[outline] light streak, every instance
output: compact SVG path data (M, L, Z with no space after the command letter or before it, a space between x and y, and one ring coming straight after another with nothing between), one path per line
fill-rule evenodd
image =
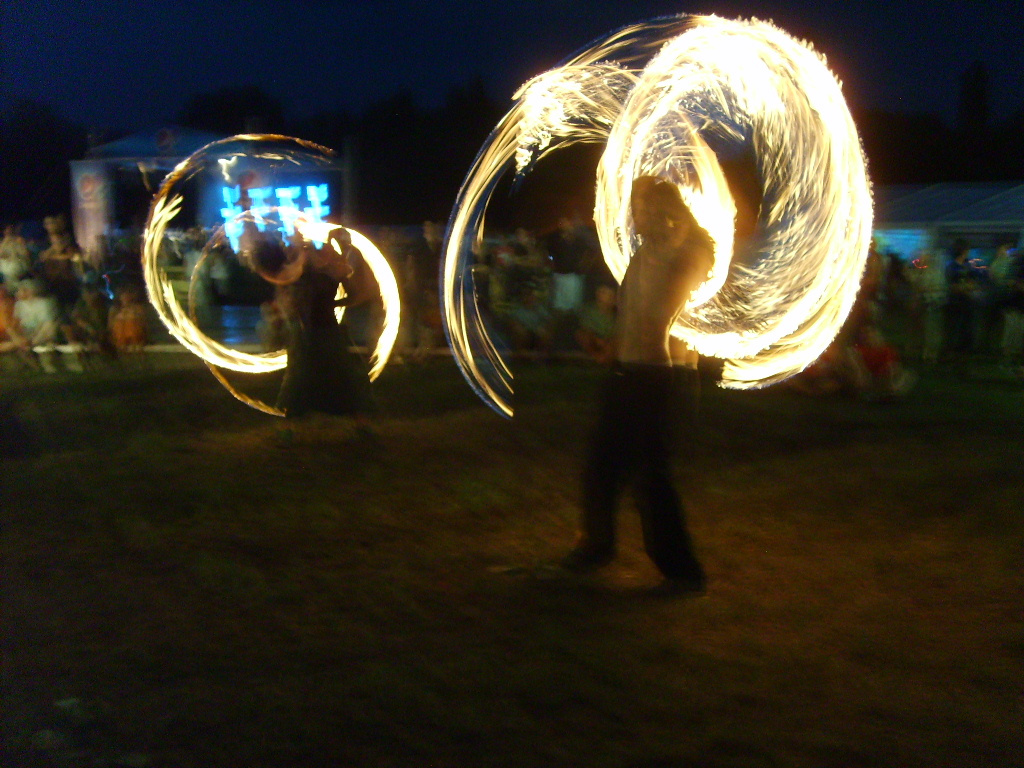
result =
M193 311L185 311L176 297L171 280L162 266L162 256L168 228L181 212L184 202L185 183L199 175L226 154L231 155L230 168L241 158L281 163L325 165L331 151L309 142L278 135L242 135L209 144L176 166L164 181L152 202L143 239L142 254L144 276L150 300L160 319L177 340L211 367L253 374L267 373L282 369L288 363L285 350L254 354L237 350L211 339L198 328ZM285 233L290 228L314 243L330 243L338 253L342 252L336 238L329 237L333 230L345 230L363 257L379 288L384 311L383 327L370 359L369 379L375 380L388 362L398 334L401 310L397 281L386 259L369 239L355 230L322 221L319 217L328 213L326 184L306 186L309 205L300 212L293 202L298 196L293 187L268 188L259 194L258 211L245 211L240 204L241 189L224 186L221 213L225 220L205 245L200 263L215 249L229 243L235 252L239 253L246 224L265 227L276 217ZM281 415L279 411L239 394L218 371L214 371L218 379L239 399L266 412ZM282 206L267 205L271 193L286 203ZM192 305L196 267L189 294Z
M466 177L453 210L445 242L442 293L446 334L464 375L484 400L503 415L511 415L512 376L491 338L478 304L472 275L473 251L480 246L489 199L503 173L525 174L546 153L575 142L605 142L597 173L594 217L605 261L619 281L638 245L628 199L633 178L655 175L674 182L694 215L715 241L715 263L708 280L693 293L671 331L702 354L724 359L721 386L746 389L778 382L808 366L829 346L852 307L866 262L873 206L863 152L839 83L813 48L764 21L730 21L712 16L682 16L636 25L614 32L557 68L529 81L515 96L516 102L491 134ZM756 237L734 254L735 205L716 151L751 152L762 182L762 205Z
M222 176L225 182L230 184L232 180L233 169L237 165L238 157L237 155L229 158L219 158L217 162L220 168Z
M275 194L278 201L278 211L281 222L281 228L284 241L289 244L294 233L296 224L299 219L299 212L295 201L301 193L301 187L292 186L275 188Z
M297 203L303 191L301 186L275 187L249 187L244 191L250 203L246 209L241 204L243 190L240 185L222 187L222 195L225 205L220 210L232 248L237 252L241 249L240 239L243 229L241 217L247 215L259 232L267 231L268 226L280 233L285 244L289 245L295 230L295 223L301 218L314 222L323 222L323 216L330 212L330 206L323 205L328 195L328 184L306 186L306 193L311 204L300 210ZM326 241L314 237L312 241L317 248L322 247Z
M240 249L240 240L243 230L242 219L240 218L244 212L240 204L241 191L239 187L225 187L221 190L225 206L219 210L225 222L224 231L231 244L232 249L237 253Z

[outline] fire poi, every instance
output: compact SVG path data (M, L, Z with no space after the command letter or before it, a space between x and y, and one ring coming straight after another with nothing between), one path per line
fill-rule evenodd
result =
M384 313L383 327L370 360L369 379L375 379L386 364L396 340L401 315L397 283L388 262L372 242L358 231L328 221L327 183L315 183L331 165L333 153L324 147L289 136L241 135L208 144L175 167L162 184L151 205L144 235L142 255L144 276L151 303L174 338L205 361L219 381L239 400L268 414L285 415L279 409L243 394L230 384L219 369L256 374L277 371L288 365L285 348L259 353L240 351L213 339L200 329L196 315L196 280L209 259L230 254L243 266L273 282L252 260L254 241L270 239L294 256L307 247L342 257L344 248L350 245L359 251L379 287ZM212 194L222 222L214 229L190 275L187 308L180 302L166 268L164 247L173 227L182 228L183 210L210 205L208 200L198 199ZM314 183L296 184L296 170L304 171ZM339 281L338 299L345 293ZM339 307L337 319L343 318Z
M449 343L465 377L485 402L503 415L511 416L512 374L491 337L477 301L472 266L483 237L488 204L500 178L509 170L522 177L548 152L574 143L601 142L606 145L596 173L595 223L605 262L619 282L638 243L630 213L629 194L633 178L652 175L676 183L686 204L715 241L714 268L673 324L672 333L703 355L723 359L722 387L755 388L778 382L808 367L831 343L854 304L871 237L872 202L864 154L840 86L821 55L768 22L728 20L712 16L679 16L626 27L608 35L556 68L527 82L514 96L516 102L486 140L464 182L452 212L443 253L443 316ZM761 183L761 208L753 238L734 250L736 205L723 170L722 157L742 152L751 156Z

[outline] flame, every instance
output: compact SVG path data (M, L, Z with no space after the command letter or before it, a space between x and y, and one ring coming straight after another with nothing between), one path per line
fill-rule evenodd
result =
M331 226L328 232L334 229L343 229L349 234L353 246L359 250L377 282L380 292L384 313L383 326L370 361L369 377L371 381L375 380L386 365L396 341L400 323L400 302L399 291L396 279L386 259L376 246L366 237L357 231L346 227ZM337 240L331 238L330 243L338 253L342 253ZM296 227L305 234L305 224L300 224ZM339 298L345 294L339 283ZM340 313L337 320L341 321Z
M852 307L866 260L873 214L870 188L859 138L837 80L811 46L762 21L730 21L712 16L681 16L623 28L574 57L566 64L531 80L515 94L516 103L494 130L467 175L452 213L445 244L442 292L446 333L464 375L484 400L503 415L511 415L512 376L489 335L472 283L473 252L481 243L489 199L500 177L512 167L521 176L546 153L575 142L605 142L597 173L594 217L605 260L619 281L638 245L628 204L632 179L647 174L673 181L697 219L715 241L715 262L709 279L692 294L671 332L704 355L724 359L722 386L746 389L778 382L808 366L829 346ZM761 178L763 199L757 237L734 254L736 207L714 145L719 150L751 150Z

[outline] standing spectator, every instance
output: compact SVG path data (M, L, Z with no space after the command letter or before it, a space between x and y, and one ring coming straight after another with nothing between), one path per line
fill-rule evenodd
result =
M582 350L598 363L605 365L612 363L614 359L614 339L616 304L616 291L611 285L599 285L595 292L595 301L584 306L580 313L580 320L576 335L577 342Z
M413 295L418 297L421 291L427 289L438 290L438 285L444 230L443 225L430 221L423 221L420 237L416 238L408 251L411 257L410 288L414 288Z
M577 317L583 305L585 287L584 262L586 247L580 229L572 219L564 215L559 222L558 228L548 237L546 245L550 260L551 274L551 307L554 313L556 325L555 334L560 337L567 332L571 336L575 330Z
M990 345L998 354L1002 349L1003 332L1005 328L1005 310L1010 294L1011 279L1010 274L1013 258L1013 252L1009 244L1001 244L997 249L994 257L987 269L989 297L987 303L988 316L986 324Z
M916 337L918 341L921 361L927 365L933 365L938 362L944 343L944 312L948 290L944 265L939 252L930 248L921 250L913 262L909 276L912 291L911 312Z
M440 302L439 291L429 288L422 291L421 302L420 328L418 335L417 347L415 351L416 358L422 360L434 349L445 345L445 341Z
M221 247L216 247L211 250L208 260L208 272L207 277L213 289L213 303L220 305L228 303L230 299L232 290L231 279L231 268L232 252L228 249Z
M1014 258L1014 252L1008 244L1003 244L998 247L988 269L989 279L995 298L995 304L1001 305L1008 292L1010 274Z
M886 254L884 283L884 300L879 308L884 311L884 317L875 318L879 324L888 329L902 328L906 326L908 306L910 302L910 287L905 263L898 253L891 251Z
M583 299L583 277L582 273L586 244L576 223L569 216L564 216L559 220L558 227L547 239L547 248L551 263L553 286L553 309L572 312L580 307Z
M204 258L203 243L204 239L202 230L196 226L186 231L182 245L182 258L185 278L189 281L189 296L190 308L194 307L196 319L201 328L212 328L216 322L214 307L214 292L211 275L211 258Z
M83 273L82 257L68 229L66 219L61 215L44 217L44 225L49 243L48 247L40 253L39 259L42 276L49 290L58 303L62 315L66 320L78 298L80 279Z
M426 220L419 235L410 239L394 235L396 253L403 253L400 288L402 297L403 317L400 335L404 333L407 347L414 361L419 362L425 359L436 346L444 343L439 310L439 285L443 229L441 225ZM474 281L478 289L484 292L480 297L482 302L488 302L486 278L487 274L486 253L477 253L473 269Z
M847 320L847 326L853 330L853 335L864 324L877 320L880 314L878 304L883 287L886 265L885 258L878 250L874 239L871 239L864 273L861 280L861 285L855 303Z
M542 276L546 273L549 268L546 250L538 241L530 231L525 228L521 227L515 230L512 245L515 262L527 271L529 279L533 280L535 285L539 288Z
M1024 360L1024 249L1019 248L1012 252L1005 272L1004 283L1005 292L1002 304L1003 310L1003 328L1001 342L1001 354L1004 365L1018 367L1018 372L1024 374L1024 368L1020 367Z
M947 337L951 353L960 362L973 351L975 315L975 304L980 292L980 283L976 268L970 263L970 250L965 243L958 243L954 250L954 256L947 266L946 275L949 293L946 307L947 325Z
M1009 245L1001 244L997 249L991 262L986 266L975 260L978 288L975 298L975 310L974 351L990 355L998 355L1002 328L1003 301L1005 296L1005 275L1009 260Z

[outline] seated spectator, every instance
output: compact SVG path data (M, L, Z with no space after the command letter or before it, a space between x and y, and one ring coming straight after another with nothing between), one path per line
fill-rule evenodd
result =
M859 388L863 395L886 398L905 395L916 382L916 376L905 369L900 362L896 349L885 340L875 324L867 323L860 329L854 342L854 348L859 355L860 371L858 378Z
M45 294L42 284L36 280L31 279L21 281L13 311L13 326L11 330L11 336L24 360L32 367L41 368L48 373L54 372L53 347L58 342L59 326L59 309L55 299Z
M119 355L141 352L147 342L146 315L146 306L142 303L138 288L130 284L122 287L117 294L114 305L109 314L109 331L115 349Z
M864 321L846 334L841 333L817 360L797 375L788 380L788 385L805 394L822 395L842 393L872 399L889 399L904 395L912 389L918 377L903 366L895 348L885 340L874 321Z
M608 285L599 285L596 290L594 301L584 306L580 313L579 326L575 335L580 348L596 361L604 365L610 364L614 359L614 337L616 309L616 290Z
M107 297L100 285L100 277L94 272L88 272L83 279L82 290L78 300L71 311L68 324L64 327L64 335L76 354L80 355L84 352L101 352L112 356L114 351L109 332L109 310Z
M4 226L3 238L0 242L0 277L9 286L14 286L28 275L31 265L30 253L26 241L20 234L17 227L11 223Z
M847 393L856 391L860 373L862 369L856 351L851 347L846 347L837 340L826 349L819 358L801 372L786 381L787 385L804 394L813 395L829 395L842 392Z
M525 286L520 291L519 300L513 303L508 316L508 322L512 338L513 349L518 352L529 351L548 353L551 347L551 314L539 299L536 289L530 286Z
M15 298L8 289L6 282L0 282L0 352L9 352L14 350L17 344L12 335L14 331L14 314Z

